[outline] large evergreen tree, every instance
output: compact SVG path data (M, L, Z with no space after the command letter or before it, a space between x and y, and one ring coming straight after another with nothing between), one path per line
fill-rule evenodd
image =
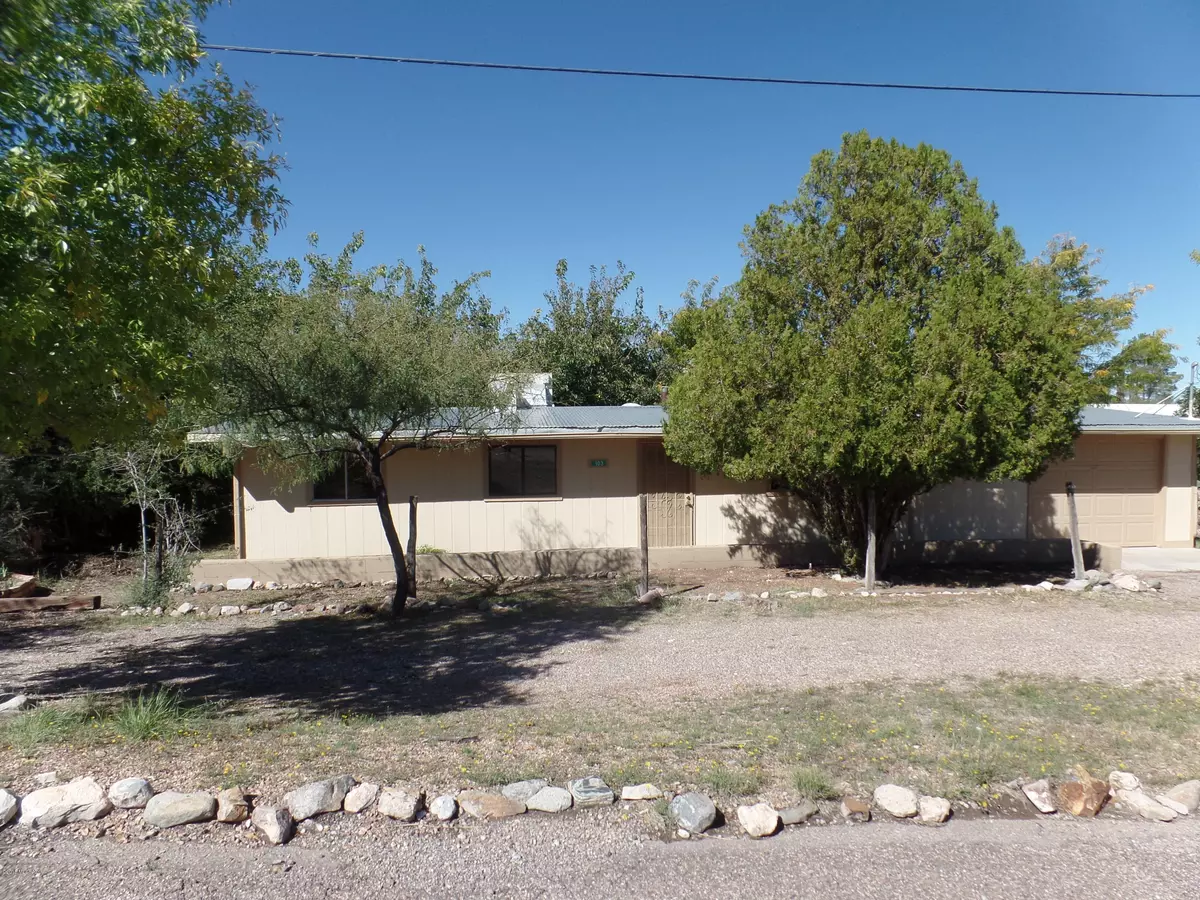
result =
M666 445L673 458L704 471L720 471L737 479L772 478L800 496L818 528L850 567L864 564L869 543L881 548L915 496L954 479L1028 479L1071 450L1089 384L1079 364L1081 348L1072 313L1053 270L1030 268L1014 233L997 225L997 212L948 153L927 146L909 147L859 134L846 135L839 150L818 153L794 200L765 210L745 232L745 265L740 281L717 302L700 307L703 318L685 367L669 389Z

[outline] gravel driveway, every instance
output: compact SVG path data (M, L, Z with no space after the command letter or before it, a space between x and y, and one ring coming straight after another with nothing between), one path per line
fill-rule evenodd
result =
M683 696L721 697L748 689L799 689L871 681L953 680L1007 673L1103 679L1123 682L1200 673L1200 579L1190 574L1165 575L1162 594L974 593L891 599L880 605L864 598L791 614L784 609L764 613L729 601L690 600L674 610L602 609L582 617L432 617L396 626L376 620L336 616L279 620L258 616L155 624L107 631L77 630L69 618L23 625L0 624L0 690L21 690L46 696L127 689L173 680L200 696L238 701L297 702L383 713L395 711L435 712L481 704L602 701L619 696L664 703Z
M427 833L420 829L390 828L387 835L337 841L329 839L274 849L224 848L218 854L202 844L155 841L124 844L54 835L32 847L23 841L0 855L0 880L7 898L71 897L75 900L222 899L226 900L446 896L533 898L829 897L890 898L901 896L963 900L1005 898L1193 898L1200 879L1200 822L1187 820L1164 827L1135 822L993 821L956 822L942 829L887 824L800 829L760 842L723 838L667 843L646 839L630 827L615 827L602 815L576 814L561 819L533 818Z

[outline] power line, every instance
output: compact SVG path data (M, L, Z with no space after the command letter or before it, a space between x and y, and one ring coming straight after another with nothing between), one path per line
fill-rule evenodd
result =
M635 78L821 87L863 88L937 92L950 92L1087 97L1113 97L1147 99L1200 99L1200 93L1085 90L859 81L750 76L553 66L379 55L371 54L254 47L203 43L201 49L213 51L328 59L353 60L429 66Z

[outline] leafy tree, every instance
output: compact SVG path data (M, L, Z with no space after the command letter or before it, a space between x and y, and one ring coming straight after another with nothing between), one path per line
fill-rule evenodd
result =
M1070 453L1088 387L1080 366L1074 317L1052 272L1030 268L1011 229L998 227L996 209L979 195L976 184L948 154L928 146L909 147L859 134L845 135L839 150L817 154L795 200L766 209L744 233L745 265L739 282L705 310L699 336L668 396L667 450L675 459L704 471L721 471L736 479L772 478L802 498L815 524L849 568L885 559L889 536L915 496L955 479L1035 478L1050 459Z
M276 135L276 122L218 68L204 65L196 28L212 0L21 0L0 5L0 248L0 450L25 448L50 428L83 446L91 437L120 435L162 411L163 397L186 386L197 373L188 349L195 329L205 326L218 296L232 282L236 248L247 236L260 241L282 215L283 203L274 182L281 160L263 149Z
M1177 362L1173 352L1177 347L1167 341L1168 330L1139 334L1122 342L1119 336L1131 328L1136 318L1136 303L1141 296L1153 289L1152 285L1135 286L1125 292L1105 295L1106 280L1095 274L1101 257L1091 253L1087 244L1076 241L1073 237L1060 235L1050 241L1043 253L1032 265L1043 274L1062 285L1063 294L1076 318L1076 336L1082 347L1080 361L1093 386L1088 402L1135 401L1141 399L1158 399L1171 392L1176 380L1173 370Z
M523 367L533 371L547 371L552 374L554 398L556 405L618 405L628 402L659 403L661 352L654 322L645 315L642 289L635 290L632 308L626 311L621 300L631 286L635 276L618 261L615 274L610 276L605 267L592 267L586 288L568 280L567 260L559 260L556 269L557 289L545 293L548 310L537 309L518 331L517 340Z
M223 423L236 452L254 449L258 461L292 483L317 480L351 460L360 465L371 488L394 564L397 584L392 609L397 615L405 606L408 565L391 513L384 463L402 449L465 443L482 437L487 428L508 425L512 391L504 382L506 353L500 334L500 320L477 287L487 273L475 274L440 295L434 281L435 270L423 254L417 270L403 264L355 270L353 258L364 242L360 232L335 259L313 252L306 256L309 280L302 287L302 267L296 261L261 267L247 302L234 304L225 331L215 333L206 355L220 389L213 394L212 420Z

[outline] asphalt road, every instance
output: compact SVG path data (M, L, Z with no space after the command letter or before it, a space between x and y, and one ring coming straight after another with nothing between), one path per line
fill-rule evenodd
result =
M800 829L758 842L733 837L664 843L597 816L577 815L560 819L541 817L431 832L408 828L335 841L327 835L307 836L282 849L157 840L128 843L54 835L32 844L22 839L0 852L0 896L110 900L158 898L290 898L386 898L419 896L593 898L741 897L970 898L1194 898L1200 885L1200 820L1183 820L1166 826L1133 821L961 821L939 829L885 823Z

